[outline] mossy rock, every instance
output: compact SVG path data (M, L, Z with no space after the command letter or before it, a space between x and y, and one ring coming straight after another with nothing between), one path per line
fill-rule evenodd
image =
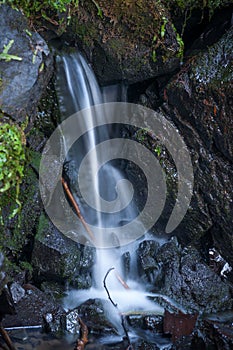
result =
M72 18L68 32L77 42L81 43L90 55L97 77L101 83L105 83L122 79L126 79L131 83L147 79L171 72L179 66L180 56L182 48L179 36L170 20L170 16L165 6L160 2L140 0L134 1L128 1L118 0L113 2L109 0L105 1L99 0L98 4L91 0L80 3L78 14Z
M39 282L48 281L56 281L60 283L64 283L67 281L72 282L73 285L79 288L91 287L91 281L90 274L92 266L94 262L94 249L92 248L83 246L68 238L60 232L57 229L43 212L40 217L38 229L35 239L32 255L32 263L34 270L34 279ZM82 276L82 281L80 280L80 276Z

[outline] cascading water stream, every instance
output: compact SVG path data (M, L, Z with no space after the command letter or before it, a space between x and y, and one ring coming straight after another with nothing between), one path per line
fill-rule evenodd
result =
M107 127L101 127L93 129L89 124L91 130L73 145L68 151L65 167L65 173L68 174L69 182L73 195L78 203L87 222L99 226L104 235L105 227L109 226L114 227L120 226L136 217L137 211L132 201L126 208L118 213L105 214L101 207L101 202L98 194L94 199L96 211L85 203L80 196L77 180L80 164L87 153L93 150L89 165L89 169L86 174L86 191L93 184L97 192L108 201L114 201L119 194L116 189L117 182L126 176L117 167L121 162L110 162L98 169L98 164L100 160L95 150L98 143L115 136L114 130ZM57 58L57 69L58 73L57 84L57 91L59 99L61 115L63 120L79 110L87 108L95 104L122 100L126 99L126 87L123 85L118 85L107 87L101 90L91 69L80 53L75 53L68 55ZM120 247L108 249L96 249L96 261L93 273L93 287L88 291L72 291L66 301L67 307L73 307L77 306L77 299L79 303L84 302L88 298L96 298L107 299L106 293L103 287L103 279L109 269L114 267L121 276L122 272L121 268L122 258L122 254L131 249L131 260L134 261L133 255L138 247L139 241L125 247ZM121 311L144 309L155 310L155 312L162 313L163 309L154 303L148 300L141 286L134 281L127 281L130 286L130 290L125 290L116 277L113 272L108 275L108 283L110 287L111 295L114 300L120 307ZM121 193L123 203L127 203L128 198L128 193ZM111 320L113 320L114 309L110 304ZM116 324L120 329L119 319L119 315L115 317ZM77 126L78 129L86 120L80 120ZM96 116L102 118L104 123L105 114ZM64 147L66 147L66 139L63 139ZM99 176L95 176L99 169Z

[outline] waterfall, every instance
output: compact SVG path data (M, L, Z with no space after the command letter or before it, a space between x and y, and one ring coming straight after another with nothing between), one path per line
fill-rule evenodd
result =
M132 199L129 205L119 212L105 213L101 206L101 201L98 195L95 201L95 206L99 211L93 210L80 196L77 180L79 171L80 164L87 153L93 150L92 155L89 161L89 167L86 173L86 190L94 184L95 189L105 200L114 203L115 198L120 194L123 205L129 201L130 191L118 194L117 189L117 183L125 178L125 173L121 169L121 161L108 162L98 169L98 164L102 157L94 151L98 144L104 140L120 136L120 130L114 125L111 127L101 127L93 129L76 142L68 151L65 164L65 174L68 175L69 184L73 195L79 205L84 217L88 224L97 225L101 230L103 238L106 227L110 226L114 228L123 225L137 216L137 210ZM72 114L82 109L88 108L93 105L108 102L126 101L126 86L123 84L112 85L101 89L91 68L80 53L74 53L57 58L57 70L58 74L57 83L57 89L59 100L61 114L63 120ZM106 293L103 288L103 280L106 273L110 268L114 267L118 274L122 276L122 255L127 251L131 251L131 260L134 261L133 255L136 251L138 242L134 242L129 246L121 246L114 248L104 249L96 248L96 261L93 272L93 286L88 292L88 298L97 297L106 298ZM108 277L108 283L111 287L111 294L115 301L120 305L122 310L128 310L129 307L139 309L143 308L162 312L162 308L147 299L141 286L134 281L127 281L131 289L126 291L112 271ZM86 291L72 291L66 301L69 307L77 306L77 299L80 302L85 301L87 295ZM86 121L83 119L78 121L77 128L81 128ZM96 117L104 119L107 117L102 113ZM119 327L119 316L116 314L116 322ZM115 236L113 231L113 239L118 240ZM111 313L115 312L110 305ZM98 176L94 175L99 171ZM114 319L111 315L111 321ZM66 144L66 140L62 141Z

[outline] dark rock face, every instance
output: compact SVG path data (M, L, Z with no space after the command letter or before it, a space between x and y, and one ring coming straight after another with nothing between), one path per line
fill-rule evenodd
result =
M232 231L233 223L233 172L232 168L233 154L233 122L232 118L233 110L232 99L231 99L233 72L231 63L232 59L232 46L233 32L231 28L220 40L205 52L191 58L167 87L165 94L167 101L163 107L179 129L190 151L194 172L194 191L190 209L181 224L173 233L177 235L182 243L186 245L190 242L196 242L207 233L214 240L208 244L214 244L226 260L231 264L233 263L232 253L233 245Z
M162 269L164 276L164 284L160 292L168 296L169 296L189 311L196 312L214 312L231 308L232 302L229 286L223 282L220 277L211 270L202 260L197 250L191 247L184 248L182 251L173 239L160 248L156 257L157 263L162 264Z
M32 256L32 264L34 268L34 278L39 281L52 280L62 282L69 281L74 286L78 288L87 288L91 286L91 278L90 271L94 261L94 252L93 248L86 247L78 244L61 234L43 214L40 219L39 227L39 231L36 236Z
M138 267L140 278L141 278L147 282L151 283L154 285L160 280L162 275L161 274L160 267L156 260L156 256L159 248L159 244L155 241L151 241L148 240L141 242L137 251L138 259Z
M72 20L69 30L72 37L83 45L89 55L98 79L101 84L105 84L125 79L131 83L155 77L159 75L170 73L179 67L180 56L182 49L177 32L172 24L169 20L169 14L165 7L159 2L150 1L128 2L117 0L113 2L110 0L98 1L99 13L93 1L88 1L79 4L79 10L76 16Z
M8 53L16 56L22 58L22 60L1 61L1 71L0 76L1 80L0 91L0 101L1 109L6 113L12 116L13 120L22 120L28 115L34 114L43 89L47 84L52 72L52 60L49 54L48 46L38 33L33 32L31 33L26 21L22 14L18 11L13 10L9 7L5 5L1 5L0 24L1 28L0 39L0 51L3 51L4 45L8 45L11 40L13 41L12 45Z

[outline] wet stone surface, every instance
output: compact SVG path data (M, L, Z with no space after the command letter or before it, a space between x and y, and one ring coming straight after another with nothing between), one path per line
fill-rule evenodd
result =
M6 5L1 5L0 26L1 26L0 43L1 41L0 49L1 53L5 45L8 45L11 40L13 40L12 46L8 53L20 58L22 60L1 61L1 74L0 99L1 109L8 114L12 116L14 120L23 120L27 114L32 116L36 110L36 106L40 98L43 91L47 84L52 72L52 59L47 44L38 33L31 31L26 20L20 12L12 9Z
M215 312L226 309L230 309L232 306L232 298L229 286L205 263L196 249L190 246L183 249L178 245L177 241L174 237L173 239L161 246L158 250L157 254L153 256L155 270L159 265L160 275L159 293L168 296L187 310L191 312ZM143 242L143 244L138 251L139 259L143 258L148 252L148 244L149 246L151 241ZM154 291L157 291L158 285L156 283L152 286L149 287ZM147 272L147 265L144 265L145 272Z
M16 315L6 315L3 320L3 326L6 327L33 326L42 326L44 321L44 317L50 318L51 324L53 320L54 326L53 330L57 331L62 329L63 322L65 315L65 313L61 306L55 302L45 294L35 287L31 285L25 285L24 289L26 294L22 297L14 304L16 312ZM19 294L14 293L14 297ZM17 289L19 290L19 285Z
M93 248L87 247L77 243L60 233L52 223L42 214L40 218L39 229L35 239L34 248L32 254L32 264L34 268L34 279L40 282L48 280L61 283L70 282L75 287L80 288L87 288L91 286L91 277L90 273L94 262L94 252Z
M217 248L231 266L233 262L232 256L233 240L232 236L233 188L233 173L232 169L233 155L233 124L232 120L233 108L231 95L233 78L232 61L232 40L233 32L231 28L211 47L188 60L179 73L172 80L164 91L165 102L162 107L178 128L186 143L189 148L193 166L195 182L193 195L190 208L182 222L173 234L177 235L181 243L185 245L192 241L203 250L202 240L205 240L207 248L211 244Z

